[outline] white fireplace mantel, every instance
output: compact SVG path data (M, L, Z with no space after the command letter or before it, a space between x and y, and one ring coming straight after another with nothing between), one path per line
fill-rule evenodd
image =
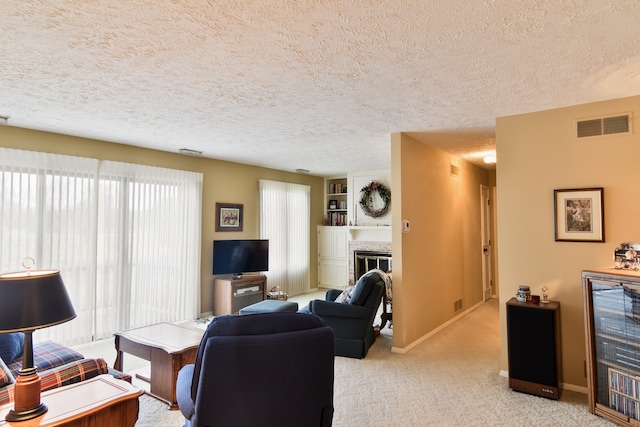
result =
M370 241L391 242L392 231L391 226L346 226L349 232L349 236L350 240L355 241L365 240Z

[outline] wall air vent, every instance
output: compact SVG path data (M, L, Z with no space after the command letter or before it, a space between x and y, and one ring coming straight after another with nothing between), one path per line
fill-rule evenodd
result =
M599 118L576 121L576 134L578 138L609 135L614 134L632 133L631 126L631 112L623 115L618 115Z

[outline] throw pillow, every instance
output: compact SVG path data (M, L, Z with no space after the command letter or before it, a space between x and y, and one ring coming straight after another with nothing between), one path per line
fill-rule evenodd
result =
M346 288L345 289L335 300L336 303L349 303L351 299L355 286L350 286Z
M24 334L19 332L16 333L0 334L0 356L6 364L8 364L18 357L22 355L23 350L24 338Z
M4 360L0 359L0 388L4 387L6 385L11 384L15 382L14 378L11 372L3 361Z

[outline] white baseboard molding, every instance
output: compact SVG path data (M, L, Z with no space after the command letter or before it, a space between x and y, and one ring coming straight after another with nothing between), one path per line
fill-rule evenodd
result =
M566 383L562 383L562 389L576 392L581 393L587 395L588 391L587 387L579 386L571 384Z
M408 352L432 336L444 329L448 326L454 323L458 320L464 317L478 308L484 304L484 302L480 302L453 318L431 331L417 340L411 343L405 347L398 347L392 346L391 351L395 353L404 354Z
M572 384L566 383L562 383L561 385L561 389L576 392L587 395L588 390L587 388L583 386L579 386ZM499 376L507 378L509 377L509 375L508 371L504 370L500 370Z

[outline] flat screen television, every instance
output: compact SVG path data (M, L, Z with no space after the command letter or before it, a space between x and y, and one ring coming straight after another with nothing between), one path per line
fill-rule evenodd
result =
M243 273L255 273L268 271L269 245L269 240L265 239L245 239L241 240L214 240L213 245L213 275L232 275L235 280L241 278Z

